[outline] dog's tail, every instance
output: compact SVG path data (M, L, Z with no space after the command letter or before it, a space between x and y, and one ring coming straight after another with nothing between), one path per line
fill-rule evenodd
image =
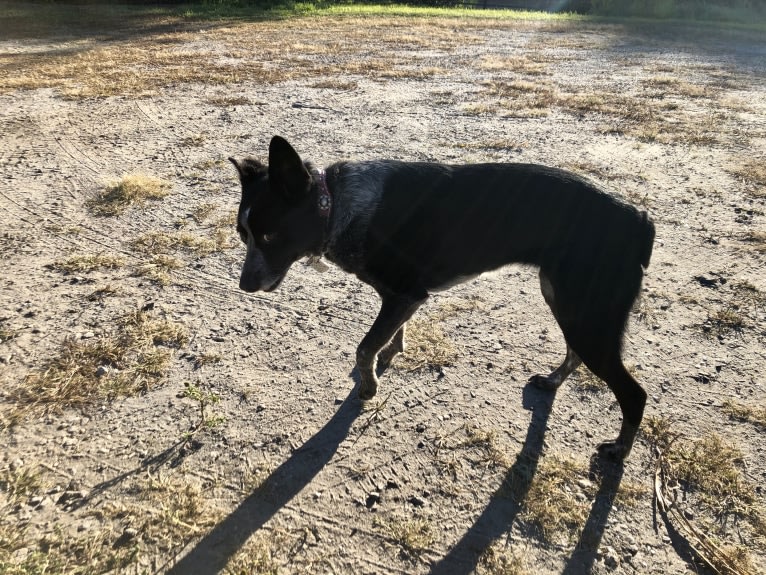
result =
M645 269L649 265L652 253L655 236L655 227L653 222L646 211L642 211L640 217L640 233L642 238L639 252L641 264Z

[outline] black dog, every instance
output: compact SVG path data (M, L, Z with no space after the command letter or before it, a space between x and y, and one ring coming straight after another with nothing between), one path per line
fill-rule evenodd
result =
M604 192L582 177L562 170L528 164L450 165L393 161L343 162L331 165L325 172L303 162L287 141L275 135L270 144L268 166L254 159L233 160L243 186L237 228L247 250L239 287L247 292L275 290L295 261L305 256L325 257L373 287L382 296L382 309L358 348L356 360L361 379L359 396L366 401L377 392L376 369L384 369L404 347L405 323L432 292L441 290L512 262L539 266L542 292L564 334L568 346L565 361L550 374L534 376L532 383L553 390L582 362L608 384L616 396L624 417L618 439L600 445L600 452L622 459L629 453L643 415L646 393L623 366L620 345L628 316L640 289L644 269L649 263L656 231L648 215Z

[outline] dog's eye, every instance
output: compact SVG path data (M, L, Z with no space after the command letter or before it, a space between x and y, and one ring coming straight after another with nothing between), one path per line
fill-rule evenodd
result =
M271 243L275 240L276 236L275 232L270 234L263 234L262 239L263 243L267 244Z

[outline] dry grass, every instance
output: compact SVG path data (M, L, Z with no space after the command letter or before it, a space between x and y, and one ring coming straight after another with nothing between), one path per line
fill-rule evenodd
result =
M160 179L142 174L131 174L123 177L118 181L107 186L97 197L90 200L87 205L94 214L104 216L113 216L121 214L131 205L142 205L148 200L155 200L163 198L169 194L172 184Z
M497 432L494 430L487 430L471 425L467 425L463 428L467 437L456 445L457 448L467 448L473 450L478 450L480 454L475 463L490 469L505 468L509 465L508 459L499 447L497 441Z
M358 82L354 81L343 80L335 78L328 78L315 81L311 85L312 88L321 89L327 89L343 91L355 90L358 86Z
M203 83L209 86L237 84L259 85L316 78L330 78L353 74L375 78L398 77L422 78L442 73L442 69L421 70L409 66L410 60L394 61L390 58L374 58L368 63L359 57L360 50L374 43L379 54L393 53L389 48L417 50L424 47L452 51L458 46L482 41L480 36L472 34L465 22L449 19L394 18L368 16L358 17L271 20L230 26L209 32L210 45L200 43L197 31L185 32L183 23L178 23L179 32L148 34L142 39L101 43L83 41L75 51L57 54L22 53L0 57L0 93L45 88L57 89L67 98L86 98L115 96L146 97L183 84ZM244 101L218 100L215 105L241 105Z
M736 303L729 303L709 314L707 320L701 325L704 332L721 337L735 333L741 333L747 324L743 314Z
M227 575L280 575L280 563L275 556L275 550L286 546L284 539L279 533L272 531L265 535L257 535L249 539L239 552L228 562L223 572Z
M100 269L116 269L125 266L125 259L119 256L104 254L93 254L91 255L85 255L73 256L65 260L57 261L52 264L51 268L67 273L91 272Z
M197 224L201 224L213 214L218 208L217 204L213 203L203 203L194 207L191 212L192 217Z
M537 77L551 74L545 62L540 62L529 54L520 54L513 56L506 56L492 55L484 56L479 60L478 67L483 70L488 71L508 73L509 72L526 76L530 76Z
M590 484L584 489L577 484L578 480L587 479L587 467L570 459L557 456L548 456L540 462L523 502L522 519L531 525L540 535L545 542L552 543L560 542L561 539L570 540L583 528L590 509L590 500L595 493L595 486ZM576 494L584 492L585 498L578 498Z
M722 405L721 410L731 418L740 421L750 423L766 432L766 406L752 406L730 400L726 400Z
M6 495L8 502L15 504L21 503L26 500L32 495L38 493L43 487L42 475L39 468L32 466L19 466L12 464L0 471L0 491L3 491Z
M11 328L6 326L4 320L0 319L0 343L4 343L11 340L18 336L18 330Z
M88 340L67 339L63 341L61 352L40 369L28 374L19 388L9 395L14 405L7 417L10 423L15 423L32 411L56 411L69 407L86 405L95 401L144 392L162 378L171 360L172 350L186 344L188 340L186 328L180 324L152 317L147 312L135 311L122 317L115 333Z
M742 239L755 251L762 254L766 254L766 232L756 230L752 230L744 234Z
M160 286L166 286L170 284L172 279L171 272L183 267L184 263L177 258L166 254L159 254L152 257L149 263L138 265L135 269L135 274L146 278Z
M760 198L766 197L766 157L761 156L759 157L752 157L743 161L738 165L730 170L731 174L744 183L748 191L752 196Z
M525 560L512 551L508 552L496 551L494 545L485 549L480 558L476 571L477 575L530 575L530 571L526 566Z
M118 289L108 284L98 287L85 298L89 301L102 301L106 297L115 295L118 293Z
M406 340L406 348L403 354L398 355L395 364L398 368L410 371L415 371L425 369L436 369L454 364L458 356L454 343L446 336L440 323L436 318L428 316L421 318L414 318L407 323Z
M608 390L607 385L597 376L584 366L580 366L573 374L573 384L577 390L583 393L593 393L602 392Z
M148 254L168 254L172 252L181 250L188 251L198 256L203 256L235 246L226 231L220 228L214 228L212 237L204 237L189 232L181 231L167 232L155 230L144 234L131 241L131 247L138 252Z
M430 524L426 520L419 518L404 520L393 518L386 520L375 520L374 525L380 529L389 540L400 548L402 556L406 559L414 561L418 559L434 542L434 538Z
M747 477L742 452L734 445L726 442L713 432L695 440L685 440L677 433L673 433L671 421L651 417L646 419L642 428L644 436L654 448L657 458L655 481L655 495L658 505L676 525L688 540L700 560L719 573L738 575L754 573L750 556L746 549L747 537L758 539L766 537L766 510L754 484ZM681 511L694 507L694 523ZM729 541L732 537L737 537L737 544ZM734 525L735 533L731 533L730 522ZM743 529L745 523L750 531Z

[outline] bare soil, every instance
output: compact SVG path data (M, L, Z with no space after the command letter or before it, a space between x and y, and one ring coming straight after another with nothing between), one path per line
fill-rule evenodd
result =
M766 562L766 531L758 522L766 473L766 434L757 417L766 407L766 181L766 47L759 35L708 28L634 27L573 21L321 16L297 20L166 25L5 36L0 41L0 255L0 364L3 454L0 463L0 572L19 573L121 572L230 573L702 573L684 529L658 512L653 501L657 452L648 437L640 437L623 468L591 459L597 444L617 434L621 414L610 391L581 370L553 396L526 386L529 376L552 369L563 359L564 341L539 291L536 270L512 266L432 297L419 313L421 332L443 353L431 356L415 345L382 376L378 400L363 407L355 397L354 353L380 303L372 290L334 267L322 274L298 262L277 292L252 296L236 289L243 253L232 224L239 186L227 156L264 155L271 135L280 134L319 166L343 159L394 158L451 162L494 161L537 162L576 170L651 212L658 228L654 254L625 342L625 360L649 393L646 420L668 422L678 445L715 435L733 449L738 478L757 494L752 509L717 512L685 481L676 486L686 519L719 542L749 553L753 573ZM63 396L64 381L44 390L44 376L67 346L120 339L136 348L80 371L84 381L120 382L130 373L131 385ZM125 174L139 173L169 181L169 194L109 216L95 213L90 203ZM124 336L129 314L178 326L187 337L141 343ZM152 346L169 358L156 371L138 370Z

